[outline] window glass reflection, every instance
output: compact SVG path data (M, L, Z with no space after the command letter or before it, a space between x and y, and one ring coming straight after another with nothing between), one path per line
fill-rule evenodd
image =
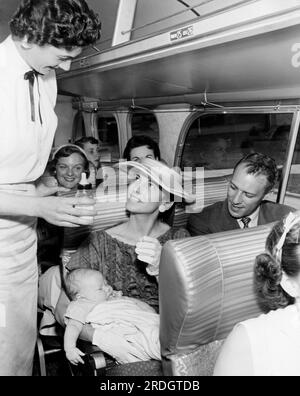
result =
M131 122L132 136L139 135L144 135L148 136L153 139L153 140L159 144L159 129L157 121L155 115L152 113L144 112L146 113L139 112L137 113L133 113L132 115Z
M118 132L118 128L116 120L113 116L107 117L99 116L97 121L99 144L100 142L100 157L101 163L110 162L117 162L120 157L120 152Z
M194 121L188 131L184 144L181 160L181 168L188 166L193 168L198 167L203 167L208 170L228 169L232 169L238 160L239 160L245 155L252 152L260 152L270 156L275 159L279 168L282 167L286 159L287 147L292 119L292 113L286 114L214 114L201 116Z
M226 196L227 183L235 165L241 158L250 153L256 152L260 152L269 156L275 159L279 172L279 177L273 192L268 195L269 200L276 201L278 192L278 187L281 176L281 171L286 160L288 142L293 113L261 114L226 114L209 114L198 117L192 124L189 129L184 142L180 165L181 169L190 170L194 171L200 167L204 168L204 195L206 200L210 192L210 186L212 183L212 190L211 194L215 197L216 194L215 189L220 188L219 199ZM195 179L193 182L193 186L200 182ZM300 188L295 186L295 181L293 189L298 188L300 193ZM223 186L217 187L218 182ZM297 186L300 186L299 179Z

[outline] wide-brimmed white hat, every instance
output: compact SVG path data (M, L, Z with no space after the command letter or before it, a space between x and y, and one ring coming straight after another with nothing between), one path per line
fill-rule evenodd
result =
M140 161L142 162L130 161L120 162L118 165L121 170L128 170L133 168L138 170L148 177L155 183L160 186L162 189L175 197L179 197L187 203L193 203L195 200L195 196L192 194L184 190L182 184L182 176L175 170L169 167L163 163L159 161L149 158L145 158ZM176 203L181 200L176 199Z

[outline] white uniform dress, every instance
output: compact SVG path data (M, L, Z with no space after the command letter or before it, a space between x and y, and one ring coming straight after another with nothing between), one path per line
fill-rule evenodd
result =
M31 120L31 107L29 91L29 81L24 79L24 73L29 72L30 68L21 57L10 35L5 41L0 44L0 190L14 194L36 195L34 182L44 171L50 152L57 123L57 118L54 109L57 93L56 80L54 71L46 76L40 76L34 83L35 121ZM36 218L25 216L0 216L0 375L30 375L32 371L32 365L36 334L37 282L36 235ZM41 124L39 114L39 106L42 120Z
M251 348L251 355L255 376L300 376L300 313L297 309L296 305L290 305L283 309L279 309L275 311L271 311L267 314L263 314L256 318L250 319L239 324L236 326L241 326L246 330Z

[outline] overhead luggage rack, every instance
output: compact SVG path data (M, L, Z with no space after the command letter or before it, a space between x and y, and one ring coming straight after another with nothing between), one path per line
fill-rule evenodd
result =
M195 18L190 22L172 27L166 30L121 44L99 53L85 56L74 61L70 71L58 75L59 89L74 94L100 99L104 102L122 101L122 105L130 105L133 97L138 106L162 103L164 97L170 103L188 102L195 103L193 96L207 92L211 101L218 102L224 98L228 101L254 99L267 100L269 85L274 90L274 77L278 84L278 90L283 91L281 86L288 86L291 92L294 88L295 93L289 93L288 97L295 97L297 86L298 70L291 68L291 60L294 55L291 49L295 41L295 37L300 37L300 5L298 0L290 0L283 2L268 0L234 2L225 10L216 9L214 13ZM277 64L281 71L282 79L275 78L278 73ZM255 75L252 73L255 59ZM216 4L221 2L212 1Z

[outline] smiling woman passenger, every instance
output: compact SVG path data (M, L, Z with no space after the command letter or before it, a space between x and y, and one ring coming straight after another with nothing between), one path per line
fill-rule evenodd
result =
M92 233L72 257L67 267L71 269L86 267L99 270L106 278L110 286L117 290L122 291L125 296L138 298L152 306L156 310L158 310L158 286L156 277L159 273L159 265L162 246L168 240L181 238L189 236L188 232L184 229L171 227L160 220L160 215L172 206L175 196L190 202L194 198L183 190L180 175L172 169L158 161L146 158L139 163L134 161L126 162L119 164L125 170L129 169L131 182L128 189L126 208L129 213L129 220L107 230Z
M50 176L45 176L41 178L41 183L49 186L52 185L57 185L59 188L64 187L60 190L68 189L65 191L58 191L56 195L64 195L66 194L74 196L77 190L77 186L81 179L81 176L84 171L88 175L89 164L86 156L83 150L75 145L71 144L67 144L59 147L53 154L53 158L50 164L50 168L49 170ZM60 263L60 255L62 247L63 235L63 228L50 224L46 220L39 218L37 225L38 244L37 255L40 272L42 272L50 266Z
M54 152L52 164L53 174L55 177L59 186L64 187L70 189L75 189L80 181L82 173L85 172L88 178L89 170L89 163L85 153L80 147L71 144L67 144L60 147Z

